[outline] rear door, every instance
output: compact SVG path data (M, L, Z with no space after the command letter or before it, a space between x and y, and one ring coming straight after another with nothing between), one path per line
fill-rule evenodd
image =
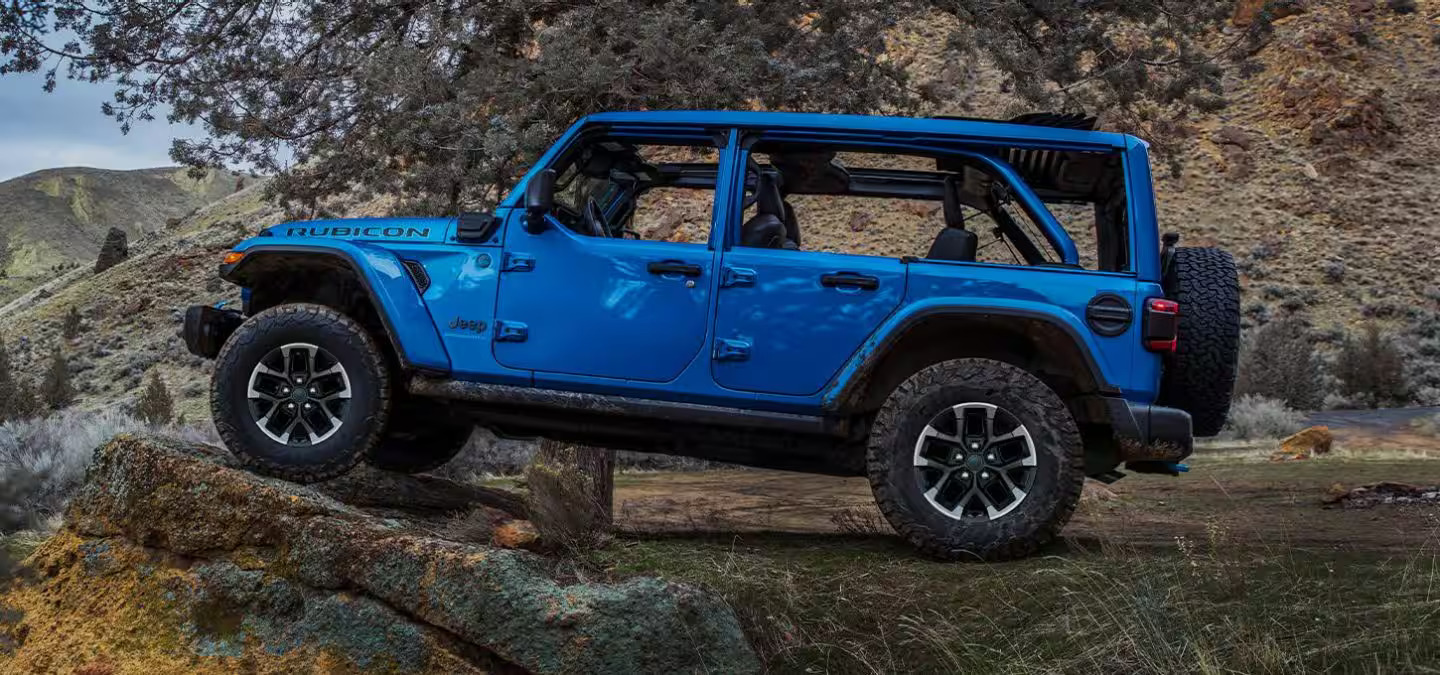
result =
M898 305L906 290L906 265L894 258L791 250L736 247L723 252L712 373L717 384L735 390L787 395L811 395L819 392L856 350Z

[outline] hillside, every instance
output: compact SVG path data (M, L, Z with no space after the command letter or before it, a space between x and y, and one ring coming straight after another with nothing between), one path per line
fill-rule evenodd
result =
M1275 36L1245 71L1230 74L1230 107L1190 121L1178 175L1156 166L1163 229L1181 232L1186 245L1219 245L1235 253L1244 273L1246 325L1256 325L1287 312L1303 313L1329 336L1369 316L1403 324L1411 307L1433 305L1440 274L1432 253L1440 247L1440 218L1429 197L1440 192L1440 123L1431 112L1440 101L1440 47L1436 39L1440 2L1421 2L1416 13L1397 13L1383 4L1360 13L1348 2L1320 2L1277 23ZM208 363L187 353L177 335L184 306L236 297L233 289L214 278L214 264L230 245L283 218L280 208L263 200L258 180L244 190L185 217L172 229L156 233L132 259L99 276L83 269L33 304L3 316L3 336L19 372L36 379L58 335L60 317L74 305L84 317L84 334L69 347L83 406L95 408L132 402L148 369L158 366L191 421L207 416ZM870 223L857 233L855 212L841 209L806 220L806 248L843 248L859 237L879 236L897 215L878 210L858 220ZM957 84L952 112L998 115L1010 112L999 85L979 69ZM887 243L923 252L935 229L888 233ZM939 79L936 56L926 52L916 66ZM919 50L935 43L922 31L910 37ZM383 208L383 201L365 209L367 216Z
M56 265L92 263L110 227L124 229L132 241L163 229L169 223L235 191L242 176L226 172L212 172L198 180L189 177L187 170L176 167L123 171L73 167L43 170L0 183L0 213L5 214L0 226L0 271L5 272L0 283L0 302L7 301L51 277Z

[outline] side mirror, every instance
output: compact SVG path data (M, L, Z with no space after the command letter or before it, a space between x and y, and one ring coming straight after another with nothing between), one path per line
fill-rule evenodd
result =
M554 204L554 185L557 173L552 169L547 169L534 176L526 186L525 195L525 218L524 222L526 231L532 234L538 234L545 229L545 216L553 210Z

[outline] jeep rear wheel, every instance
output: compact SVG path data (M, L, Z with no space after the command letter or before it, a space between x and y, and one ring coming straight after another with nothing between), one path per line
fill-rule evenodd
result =
M388 373L383 355L365 330L350 318L330 308L311 304L286 304L263 311L240 325L217 356L212 384L211 409L218 432L228 449L248 468L264 474L302 483L316 482L339 476L353 467L379 441L389 412Z
M896 531L921 550L944 559L1002 560L1026 556L1056 538L1074 510L1084 481L1083 446L1077 426L1064 403L1047 385L1021 368L987 359L963 359L938 363L915 374L894 390L878 413L870 437L867 454L867 472L879 508Z
M411 474L433 471L447 463L463 450L474 429L473 424L443 420L434 410L427 411L420 401L398 405L391 417L386 433L365 460L367 464L381 470Z
M1179 303L1177 351L1166 360L1157 403L1186 411L1191 415L1193 434L1198 437L1214 436L1220 432L1228 415L1235 381L1240 339L1240 291L1236 267L1232 255L1222 250L1211 248L1177 248L1165 284L1167 294Z

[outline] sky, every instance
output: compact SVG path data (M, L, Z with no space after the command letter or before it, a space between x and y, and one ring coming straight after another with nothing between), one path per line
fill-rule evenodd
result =
M168 154L172 138L199 136L195 127L170 125L164 119L164 111L159 111L154 122L136 122L129 134L121 134L118 123L101 113L101 105L111 97L113 85L60 80L54 93L44 93L43 79L37 74L0 76L0 182L41 169L78 166L112 169L135 169L174 165Z

